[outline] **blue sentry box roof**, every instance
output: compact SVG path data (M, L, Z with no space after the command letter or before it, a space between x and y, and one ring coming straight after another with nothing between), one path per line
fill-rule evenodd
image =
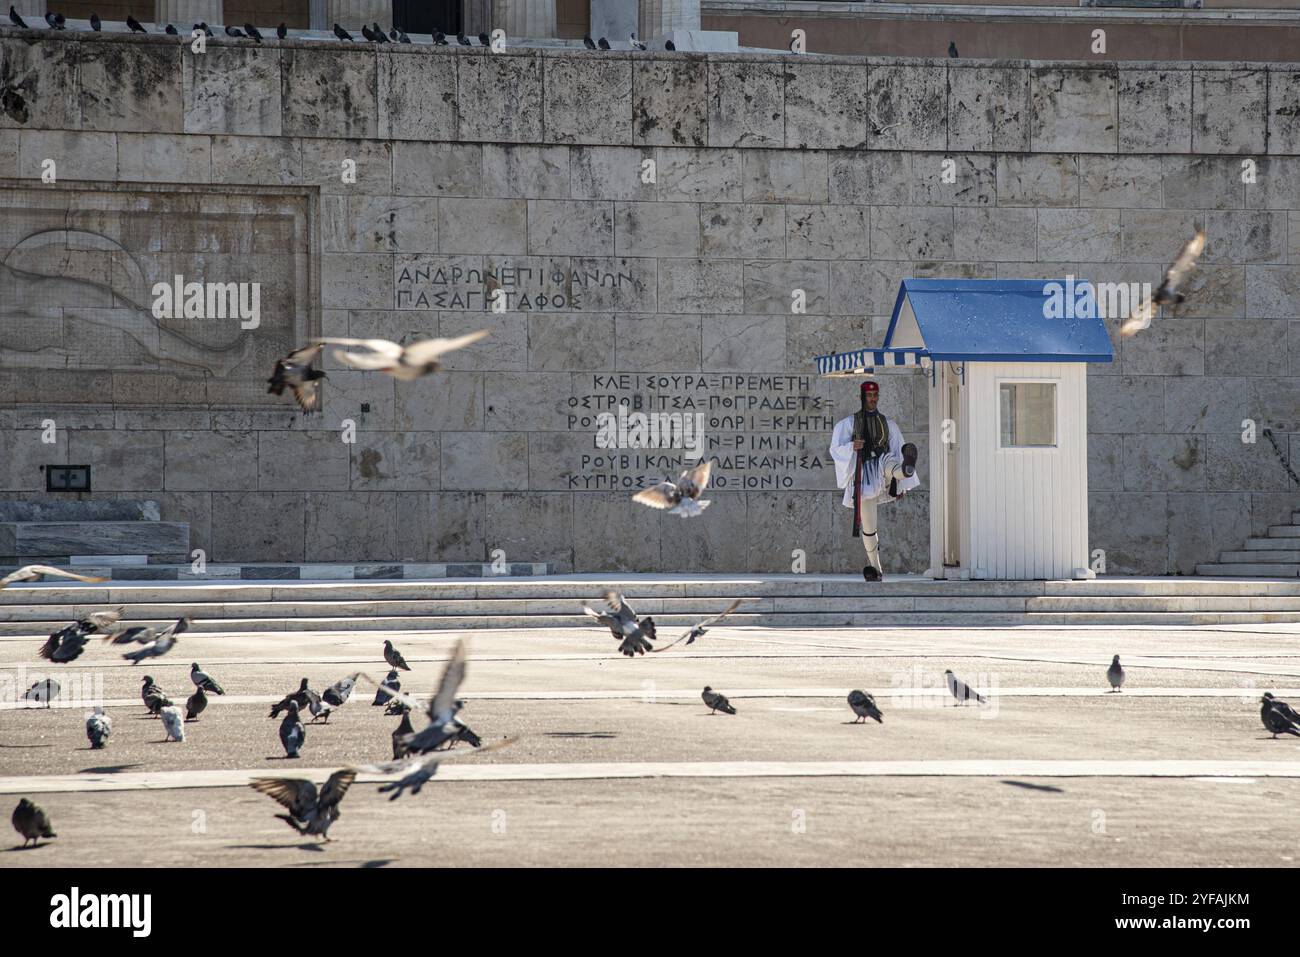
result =
M910 302L927 351L933 360L1033 361L1067 361L1108 362L1114 358L1111 343L1098 309L1092 285L1084 280L1050 279L1019 280L1001 279L903 279L883 347L890 348L905 300Z

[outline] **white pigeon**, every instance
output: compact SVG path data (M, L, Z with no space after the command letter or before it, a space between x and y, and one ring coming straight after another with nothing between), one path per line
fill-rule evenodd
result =
M86 731L87 737L91 744L92 749L102 749L111 733L112 721L105 713L102 707L98 706L86 715Z
M181 710L174 705L160 709L160 713L167 736L166 741L184 742L185 736L183 717Z
M78 580L84 582L96 583L109 581L104 577L82 575L51 566L35 564L24 566L0 579L0 589L16 582L38 581L42 576L52 576Z
M382 372L402 381L410 381L440 370L439 358L447 353L460 349L480 340L490 333L486 330L480 330L454 338L435 338L417 341L407 346L381 339L326 338L318 341L325 344L342 345L368 350L362 354L335 350L333 354L336 359L354 368Z
M711 472L712 461L705 461L690 469L683 471L675 482L669 479L635 494L632 500L657 509L667 510L684 518L697 516L710 504L709 500L702 501L698 499L707 486Z
M1184 244L1178 256L1165 273L1162 283L1150 299L1145 299L1136 306L1131 314L1120 326L1120 337L1127 338L1150 326L1157 307L1167 305L1178 305L1186 301L1186 295L1178 289L1194 268L1206 244L1206 233L1198 229L1193 238Z

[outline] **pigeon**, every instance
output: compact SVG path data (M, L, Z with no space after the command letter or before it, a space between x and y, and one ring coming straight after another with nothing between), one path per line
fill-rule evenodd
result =
M705 704L711 708L710 715L720 711L732 715L737 714L736 710L724 695L713 691L709 685L703 689L702 698Z
M183 716L179 708L173 705L161 709L159 713L166 733L165 741L185 742L185 736Z
M405 44L411 44L412 42L409 36L403 31L398 31L397 42Z
M1192 239L1185 243L1176 259L1165 273L1162 283L1151 299L1139 303L1132 313L1121 325L1119 330L1122 337L1130 337L1150 326L1158 306L1182 304L1186 299L1186 295L1178 290L1180 286L1194 268L1206 242L1206 232L1198 229Z
M331 774L319 793L315 784L309 780L288 778L260 778L252 780L249 785L255 790L270 797L288 810L289 814L276 814L277 818L284 821L302 835L320 836L323 842L329 842L328 831L333 822L340 817L339 804L356 778L357 770L345 768Z
M194 29L201 29L205 34L209 38L214 36L213 32L209 26L203 21L195 24Z
M460 46L472 46L472 43L468 37L463 33L457 33L457 41Z
M208 699L203 686L196 687L195 691L186 701L185 721L197 720L198 716L205 710L208 705Z
M1265 692L1263 698L1268 700L1272 704L1273 708L1285 718L1300 726L1300 715L1286 702L1274 697L1271 692Z
M20 799L11 817L13 827L24 839L23 846L26 847L29 841L38 844L41 838L57 838L45 811L25 797ZM11 10L11 20L15 16Z
M253 25L249 23L245 23L243 27L245 34L260 44L263 38L259 30Z
M386 704L392 697L387 688L395 691L400 690L400 682L397 669L390 670L383 683L378 688L371 706L377 706Z
M306 414L319 409L320 386L319 380L327 377L324 371L312 368L312 364L319 355L323 347L321 343L315 344L298 349L276 362L272 375L268 380L268 394L282 395L286 386L290 389L301 410Z
M354 37L347 31L338 24L334 22L333 27L333 33L339 40L348 41L353 41Z
M411 669L399 651L393 645L391 640L385 640L383 654L386 661L392 668L410 671Z
M112 721L105 713L102 707L96 706L94 710L86 715L86 733L92 749L102 749L111 733Z
M414 699L402 695L395 697L391 697L386 706L384 713L387 716L396 716L411 710L411 703Z
M436 31L433 35L433 41L435 45L447 45L447 40L445 35L440 31Z
M385 43L389 42L388 38L383 30L377 22L372 24L372 31L375 35L376 42L381 43Z
M198 688L219 695L224 695L225 693L221 686L209 675L202 670L197 662L193 662L191 666L190 678L193 684Z
M597 49L596 44L589 35L584 35L583 42L586 49L591 50Z
M1273 698L1271 694L1266 693L1261 700L1260 716L1265 729L1271 733L1274 739L1280 732L1300 737L1300 726L1295 719L1282 710L1278 705L1283 705L1294 715L1289 706Z
M128 14L125 21L131 32L145 33L147 32L141 24L132 16Z
M723 612L699 622L671 643L651 650L656 653L662 652L685 640L687 645L691 644L699 637L706 633L708 629L731 613L741 604L742 599L734 599Z
M92 31L96 32L100 32L102 27L102 23L97 13L92 12L89 17L89 21Z
M646 44L638 39L634 31L630 35L629 41L633 48L643 52L647 49Z
M116 609L91 612L77 622L78 627L89 634L108 634L118 629L114 627L120 621L123 611L122 607Z
M329 705L323 702L321 696L312 691L309 695L308 702L308 710L312 716L312 724L323 719L328 724L328 719L334 709Z
M132 661L134 666L146 658L162 656L169 652L176 643L180 634L188 629L190 622L189 618L182 618L155 635L152 629L130 629L120 634L129 635L137 630L147 633L134 639L145 645L139 650L122 654L123 658ZM124 643L119 638L113 638L114 643Z
M34 703L45 702L48 709L51 705L51 701L60 694L60 684L56 679L48 678L35 682L24 695L24 700L30 701Z
M958 58L959 56L957 47L954 41L950 41L947 52L949 58Z
M321 343L359 347L368 351L360 354L335 350L334 357L352 368L382 372L402 381L410 381L440 370L442 366L438 361L444 354L463 348L487 336L488 330L481 330L450 339L436 338L421 340L404 347L396 343L380 339L322 339Z
M676 51L675 43L671 40L667 40L665 43L665 50L670 51Z
M281 21L276 30L276 35L278 40L284 40L287 36L286 24Z
M244 38L245 34L237 27L230 25L226 25L224 31L226 35L237 38Z
M414 730L410 720L410 710L402 706L401 710L402 720L392 734L393 759L398 760L404 755L405 751L402 741L409 736L413 734Z
M78 624L74 623L50 635L38 653L43 659L58 663L66 663L74 660L82 654L87 643L89 635Z
M986 703L986 698L977 692L955 676L951 669L944 672L948 689L959 704L963 705L972 698L981 704Z
M620 639L619 651L628 657L654 650L650 642L656 639L657 628L652 618L639 619L620 593L610 590L601 595L605 606L599 610L586 605L582 605L583 612L609 628L614 637Z
M405 754L426 753L459 736L462 725L454 719L463 703L456 698L456 693L464 680L467 668L467 650L465 640L460 639L452 656L445 667L438 689L428 703L425 710L431 723L420 731L409 735L397 741ZM412 697L396 691L393 696L413 710L417 704Z
M169 35L175 36L179 35L177 29L171 24L167 24L164 30L165 33Z
M18 28L27 29L27 25L21 17L16 11L12 4L9 10L9 18L11 23Z
M478 35L478 39L481 46L485 47L489 47L491 43L489 36L486 32L482 32Z
M272 707L269 717L274 718L278 717L281 711L287 710L292 703L300 709L307 706L312 697L318 697L308 687L308 678L303 677L298 690L287 695L279 702Z
M608 51L611 49L610 45L608 41L605 37L601 37L597 44L600 50L604 51Z
M340 707L346 703L361 673L356 672L338 681L329 687L322 693L321 697L326 704L336 707Z
M363 24L361 31L363 38L371 42L376 42L376 37L368 25Z
M91 576L86 576L51 566L37 564L24 566L0 579L0 589L16 582L24 582L37 581L43 576L53 576L94 583L108 581L107 577Z
M632 500L657 509L665 509L684 518L699 515L711 502L698 500L708 484L712 465L712 461L706 461L681 473L676 482L667 479L656 485L636 493Z
M300 750L305 740L305 731L299 716L299 707L297 701L289 701L288 710L279 728L279 736L288 758L298 758Z
M456 715L464 707L465 702L458 699L455 703L455 709L450 723L456 730L456 734L448 741L448 749L453 748L455 744L462 741L477 749L482 746L482 740L469 726L460 721Z
M1120 661L1119 655L1115 655L1106 673L1109 682L1113 692L1120 692L1126 676Z
M858 722L863 722L869 717L883 724L883 717L874 700L873 696L864 691L855 689L849 693L847 700L850 707L858 718Z
M392 792L389 800L396 800L408 789L414 794L418 794L424 784L436 774L439 764L444 760L464 755L482 755L513 744L518 739L510 738L473 751L456 753L445 751L427 753L417 756L407 756L381 764L364 766L358 770L379 774L404 774L401 779L379 787L379 793Z
M50 12L46 12L44 16L45 20L51 29L56 30L64 30L66 19L64 15Z
M141 690L141 697L146 709L156 717L162 708L170 706L174 703L166 698L160 687L155 684L151 676L145 675Z

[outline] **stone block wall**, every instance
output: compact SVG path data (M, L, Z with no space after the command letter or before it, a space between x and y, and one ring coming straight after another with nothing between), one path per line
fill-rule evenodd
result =
M825 451L832 423L855 407L855 383L815 377L813 355L881 340L901 277L1082 277L1155 283L1195 224L1210 237L1186 307L1116 346L1116 363L1090 367L1090 506L1093 548L1106 548L1109 572L1184 574L1300 506L1267 439L1242 443L1243 420L1271 430L1294 462L1300 448L1300 70L1254 64L1101 64L527 51L214 41L202 55L163 37L33 37L0 31L0 459L0 498L44 499L43 463L92 464L96 497L159 500L164 519L185 521L212 561L485 561L499 547L510 560L570 561L576 569L786 571L801 548L810 571L852 571L863 564ZM411 384L347 369L327 354L323 414L305 418L260 387L286 343L318 334L402 340L484 329L492 336L448 360L446 371ZM630 503L631 491L676 467L681 449L597 449L595 415L623 403L646 411L701 412L720 483L704 516L687 522ZM169 268L211 280L263 282L262 327L248 331L168 319L149 329L149 281ZM929 556L925 489L881 511L886 567L920 571ZM928 382L918 373L884 374L881 406L925 450ZM58 179L40 180L50 158Z

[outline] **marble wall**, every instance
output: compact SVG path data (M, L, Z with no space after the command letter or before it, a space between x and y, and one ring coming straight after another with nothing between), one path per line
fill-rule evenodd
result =
M165 519L186 520L212 560L485 560L498 547L512 560L555 560L588 569L789 571L797 548L812 572L862 566L825 450L832 422L853 410L855 384L816 378L813 355L881 340L901 277L1061 277L1154 283L1196 224L1210 237L1187 307L1116 346L1117 362L1090 367L1090 495L1093 547L1106 549L1109 572L1184 573L1300 507L1268 440L1242 443L1242 420L1273 430L1283 450L1300 460L1300 69L1243 64L1130 65L527 51L214 41L203 54L158 36L28 38L0 30L0 270L22 271L28 292L0 291L0 497L43 498L42 463L93 464L97 496L158 499ZM257 388L284 343L315 334L402 339L483 329L492 336L448 360L447 371L411 384L347 369L327 353L323 414L307 418ZM163 347L176 322L130 337L110 308L149 297L122 263L171 264L215 281L258 280L266 291L259 330L182 331L189 353ZM595 416L619 408L701 418L720 481L704 516L686 522L630 503L631 489L682 462L683 449L598 448ZM929 556L925 489L881 511L886 567L920 571ZM928 388L921 374L883 375L882 406L924 451ZM89 268L109 277L106 321L81 322L77 286ZM55 444L40 442L47 418L60 424ZM46 159L56 160L56 182L41 182Z

